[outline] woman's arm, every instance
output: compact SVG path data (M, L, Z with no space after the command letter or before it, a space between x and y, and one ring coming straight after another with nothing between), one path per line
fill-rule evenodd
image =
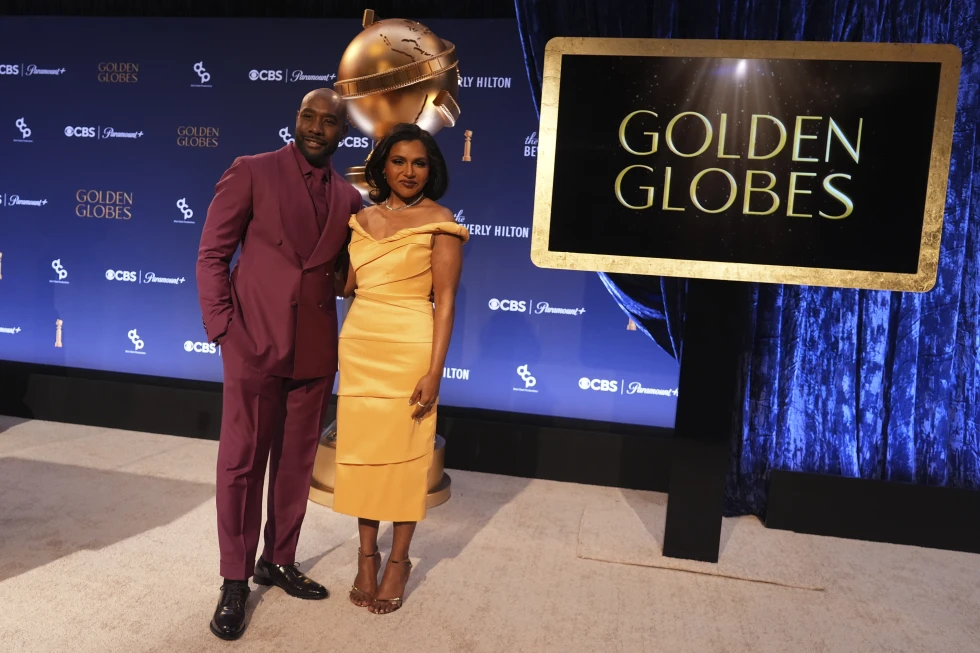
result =
M455 300L461 275L462 261L462 241L456 236L439 234L435 236L432 255L433 296L435 305L432 355L429 372L441 378L453 328L455 313Z
M456 236L439 234L434 237L431 260L435 309L434 314L432 349L429 370L419 383L410 401L415 404L421 402L422 406L416 406L413 416L416 420L429 411L437 398L454 323L455 311L455 301L462 269L462 241Z

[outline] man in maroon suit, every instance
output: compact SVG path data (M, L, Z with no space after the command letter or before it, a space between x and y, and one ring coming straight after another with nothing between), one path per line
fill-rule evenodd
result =
M209 627L218 638L234 639L243 634L250 576L260 585L275 585L302 599L323 599L328 591L297 570L294 558L307 500L320 431L337 369L337 317L335 300L347 269L343 254L349 231L348 220L363 206L358 191L332 167L331 157L347 130L345 103L333 90L321 89L308 93L296 115L295 141L274 152L237 158L220 179L204 225L197 264L198 289L207 339L221 345L224 370L223 413L217 462L216 498L222 594ZM256 560L262 512L264 475L269 464L268 502L263 554ZM230 260L241 245L241 253L229 275Z

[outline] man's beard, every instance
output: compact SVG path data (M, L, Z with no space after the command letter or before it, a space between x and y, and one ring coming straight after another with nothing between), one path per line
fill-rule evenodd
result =
M312 153L307 150L305 142L300 138L295 139L297 146L303 155L311 165L318 167L322 167L328 163L330 158L335 152L339 143L331 146L324 140L325 149L318 153Z

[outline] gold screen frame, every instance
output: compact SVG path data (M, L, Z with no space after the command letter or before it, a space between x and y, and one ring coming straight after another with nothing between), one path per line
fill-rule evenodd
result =
M962 55L958 47L947 44L909 44L773 41L644 39L569 37L555 37L546 46L544 62L531 248L531 261L538 267L574 270L736 281L921 292L929 291L936 284ZM577 55L660 57L681 57L928 62L941 64L923 227L920 238L918 268L914 274L623 256L549 251L562 58L564 54ZM596 96L586 94L583 101L594 101Z

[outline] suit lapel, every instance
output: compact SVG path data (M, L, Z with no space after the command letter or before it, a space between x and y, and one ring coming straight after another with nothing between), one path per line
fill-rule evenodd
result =
M346 228L350 217L348 213L349 203L344 201L343 188L344 178L338 174L337 170L331 166L331 181L328 185L327 205L328 213L326 224L313 251L306 259L304 268L308 269L322 265L336 256L347 236Z
M292 247L305 261L310 259L320 234L316 220L315 208L301 171L291 150L287 146L281 149L278 159L279 173L279 183L278 187L280 216L284 235Z

